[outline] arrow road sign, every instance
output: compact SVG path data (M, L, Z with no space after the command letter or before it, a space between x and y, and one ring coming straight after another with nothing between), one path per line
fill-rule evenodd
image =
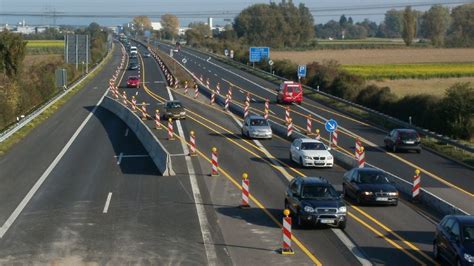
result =
M325 127L326 131L330 133L334 132L337 128L338 124L337 123L334 119L331 119L326 122Z
M182 61L183 64L186 64L187 63L187 59L185 58L183 58Z
M274 61L270 60L269 59L268 63L271 67L274 63Z

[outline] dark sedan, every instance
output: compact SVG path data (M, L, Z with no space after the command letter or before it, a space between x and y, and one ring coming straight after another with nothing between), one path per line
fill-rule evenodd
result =
M354 168L344 174L343 181L343 193L346 198L354 198L358 204L371 203L397 206L399 193L393 184L388 178L385 172L372 168Z
M436 228L435 237L433 244L433 253L435 258L438 259L442 258L451 265L474 265L474 216L470 215L448 215L443 218Z
M415 130L411 129L394 129L385 137L384 142L386 149L391 151L396 152L400 150L414 150L418 153L421 153L421 139L419 135Z

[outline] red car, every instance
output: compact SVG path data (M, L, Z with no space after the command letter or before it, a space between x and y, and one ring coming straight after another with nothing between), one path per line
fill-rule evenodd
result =
M296 103L301 104L301 103L303 99L303 90L301 84L296 82L290 81L286 81L281 84L279 89L277 90L278 92L277 97L276 99L277 103Z
M140 81L138 77L134 76L130 76L127 80L127 87L132 88L139 88L140 86Z

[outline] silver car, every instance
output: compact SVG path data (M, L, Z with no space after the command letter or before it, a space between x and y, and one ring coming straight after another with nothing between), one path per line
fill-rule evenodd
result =
M271 139L272 137L272 130L270 125L266 119L261 116L255 115L249 115L244 121L242 129L242 135L250 138L254 138Z

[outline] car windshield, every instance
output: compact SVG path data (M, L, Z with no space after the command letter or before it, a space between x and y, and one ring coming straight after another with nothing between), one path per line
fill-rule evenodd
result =
M465 225L463 228L462 235L463 233L463 241L465 241L474 242L474 225Z
M250 121L250 125L253 126L268 126L268 122L264 119L253 119L251 120Z
M129 80L138 80L138 78L136 77L130 77Z
M307 185L302 187L302 198L309 199L334 198L338 196L338 195L335 189L334 188L330 186Z
M369 184L385 184L390 183L388 179L385 174L381 172L371 171L362 171L360 172L359 173L359 181L360 183Z
M170 102L167 104L168 108L178 108L182 107L181 103L179 102Z
M306 142L301 144L301 150L326 150L326 148L324 144L323 143L315 142Z

